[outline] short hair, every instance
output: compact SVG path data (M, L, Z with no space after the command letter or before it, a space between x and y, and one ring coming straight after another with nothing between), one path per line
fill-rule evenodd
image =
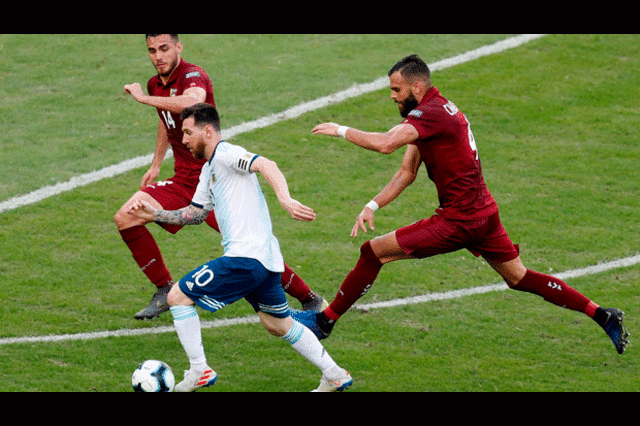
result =
M178 43L179 41L179 35L177 34L169 34L175 43ZM145 40L146 40L151 37L156 37L161 35L163 34L145 34Z
M394 65L388 72L388 76L391 76L394 72L400 71L400 74L408 80L422 79L427 82L430 78L430 71L428 66L416 53L405 57Z
M203 103L199 103L184 109L180 115L180 119L183 121L191 117L194 117L194 123L196 126L201 128L207 125L212 125L217 132L220 132L220 117L215 107L209 104Z

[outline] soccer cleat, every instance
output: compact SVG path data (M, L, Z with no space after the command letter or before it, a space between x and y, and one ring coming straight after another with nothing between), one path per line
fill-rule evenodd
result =
M316 312L312 310L308 311L301 311L294 308L290 308L291 317L311 330L316 336L320 340L328 338L333 328L335 322L322 319L326 318L323 312Z
M204 387L208 387L214 385L218 376L216 372L209 367L200 375L189 370L185 370L184 379L176 385L174 391L177 392L192 392Z
M312 293L312 299L308 302L302 304L302 309L305 311L310 311L321 312L329 306L328 302L321 296L317 295L318 294Z
M311 392L341 392L347 389L353 384L353 380L349 372L343 369L343 373L340 378L336 380L330 381L325 377L323 376L321 380L318 388Z
M171 288L174 283L171 280L167 285L158 289L152 298L148 306L143 309L135 314L134 317L135 319L142 320L152 319L157 317L161 314L169 310L169 306L167 300L167 296Z
M630 335L623 323L624 312L616 308L602 308L607 314L609 316L602 327L613 342L618 353L621 354L625 351L629 342L628 337Z

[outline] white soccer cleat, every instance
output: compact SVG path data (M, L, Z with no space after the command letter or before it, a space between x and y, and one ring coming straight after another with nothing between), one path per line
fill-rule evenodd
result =
M177 392L192 392L198 389L214 385L218 375L215 371L208 367L202 375L198 375L190 370L185 370L184 380L176 385L174 391Z
M325 377L323 376L320 382L320 386L311 392L341 392L345 390L353 384L353 380L349 372L343 369L342 374L337 380L330 381Z

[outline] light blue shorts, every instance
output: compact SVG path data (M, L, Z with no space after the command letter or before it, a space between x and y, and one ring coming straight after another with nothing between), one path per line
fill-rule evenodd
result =
M281 285L281 274L268 271L258 260L247 258L222 256L207 263L190 272L179 281L180 290L202 308L211 312L216 312L225 306L244 298L251 304L256 312L260 311L277 318L285 318L289 316L289 308L286 297Z

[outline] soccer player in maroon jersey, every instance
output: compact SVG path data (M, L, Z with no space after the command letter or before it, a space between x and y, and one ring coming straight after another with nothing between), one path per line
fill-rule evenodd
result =
M116 213L114 220L122 237L140 268L157 289L149 305L134 315L135 319L151 319L168 310L167 294L174 283L155 240L146 227L148 221L128 214L130 207L135 201L142 199L158 209L174 210L189 206L197 186L204 159L196 160L182 142L182 122L179 116L183 109L198 103L207 103L215 106L212 84L207 74L201 67L185 62L181 56L183 46L177 34L146 34L146 40L149 56L158 73L148 81L147 88L149 95L145 95L140 84L136 83L125 85L124 90L138 102L155 107L160 118L156 148L151 166L142 178L140 189ZM283 287L287 293L299 300L305 309L321 309L327 303L322 297L315 294L307 285L287 264L281 277ZM173 177L161 182L154 182L160 172L161 164L170 146L175 160ZM219 232L218 224L212 211L205 220L208 225ZM174 235L183 227L159 223L164 229Z
M411 55L396 63L388 73L392 100L397 104L404 122L385 133L370 133L332 123L323 123L313 128L313 133L342 137L363 148L388 154L403 146L407 147L400 169L385 187L360 213L351 232L351 237L357 237L359 230L367 232L365 224L374 230L374 212L392 202L415 180L420 165L424 163L429 177L435 184L440 204L435 215L366 242L361 246L361 255L354 269L348 274L335 298L323 312L294 312L293 317L313 330L321 338L328 337L336 321L361 297L369 290L383 265L396 260L428 257L464 249L484 258L503 278L511 289L537 294L549 302L586 314L595 320L608 334L620 355L626 348L628 334L623 324L623 312L616 308L602 308L558 278L526 269L520 259L518 246L512 243L501 223L497 205L484 181L477 148L468 120L455 104L445 99L431 83L429 67L416 55Z

